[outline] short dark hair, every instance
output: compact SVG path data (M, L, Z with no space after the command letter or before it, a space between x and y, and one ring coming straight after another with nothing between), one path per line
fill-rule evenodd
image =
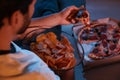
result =
M0 0L0 28L4 25L2 21L6 16L9 20L10 19L12 15L15 11L20 10L22 14L24 14L28 12L28 8L30 4L31 4L33 0Z

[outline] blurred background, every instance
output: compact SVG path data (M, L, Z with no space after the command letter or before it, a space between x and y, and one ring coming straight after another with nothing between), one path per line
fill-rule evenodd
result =
M93 20L101 18L109 17L113 18L118 19L120 20L120 0L86 0L86 7L90 13L91 19Z

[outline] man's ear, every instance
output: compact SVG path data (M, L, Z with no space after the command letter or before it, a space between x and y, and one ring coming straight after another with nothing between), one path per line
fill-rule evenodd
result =
M23 14L19 11L15 11L17 12L14 12L10 19L10 24L12 27L12 29L13 27L16 32L22 24L23 20Z
M17 25L20 18L20 13L21 15L20 11L15 11L17 12L14 12L10 19L10 23L12 26L16 26L16 23Z

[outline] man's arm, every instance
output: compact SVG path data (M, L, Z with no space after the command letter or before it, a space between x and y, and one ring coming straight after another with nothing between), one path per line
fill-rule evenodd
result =
M46 28L52 28L54 26L58 25L62 25L65 24L63 25L67 24L71 24L71 22L70 22L66 19L71 12L71 11L76 10L80 10L78 8L74 6L72 6L65 8L65 9L58 13L53 14L39 18L36 18L32 19L30 26L38 26ZM72 23L75 23L74 19L73 21L72 19Z
M20 39L24 38L25 35L31 31L37 29L41 29L41 27L43 31L43 28L51 28L57 25L61 25L65 24L63 25L67 24L71 24L71 22L70 22L66 19L71 12L71 11L76 10L80 10L78 8L74 6L69 6L71 7L68 7L60 12L58 13L53 14L46 16L38 18L33 18L28 28L25 32L25 33L22 34L17 36L15 39ZM73 21L72 19L72 23L75 23L74 19ZM30 28L31 27L33 28Z

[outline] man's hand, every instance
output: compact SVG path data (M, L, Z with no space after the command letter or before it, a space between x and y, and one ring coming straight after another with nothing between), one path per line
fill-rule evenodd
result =
M72 21L67 20L67 17L72 13L70 12L77 10L75 11L79 11L79 8L78 8L74 6L69 6L71 7L68 7L64 9L60 12L58 13L60 17L60 22L61 26L63 24L69 24L77 22L75 20L75 19L70 20Z

